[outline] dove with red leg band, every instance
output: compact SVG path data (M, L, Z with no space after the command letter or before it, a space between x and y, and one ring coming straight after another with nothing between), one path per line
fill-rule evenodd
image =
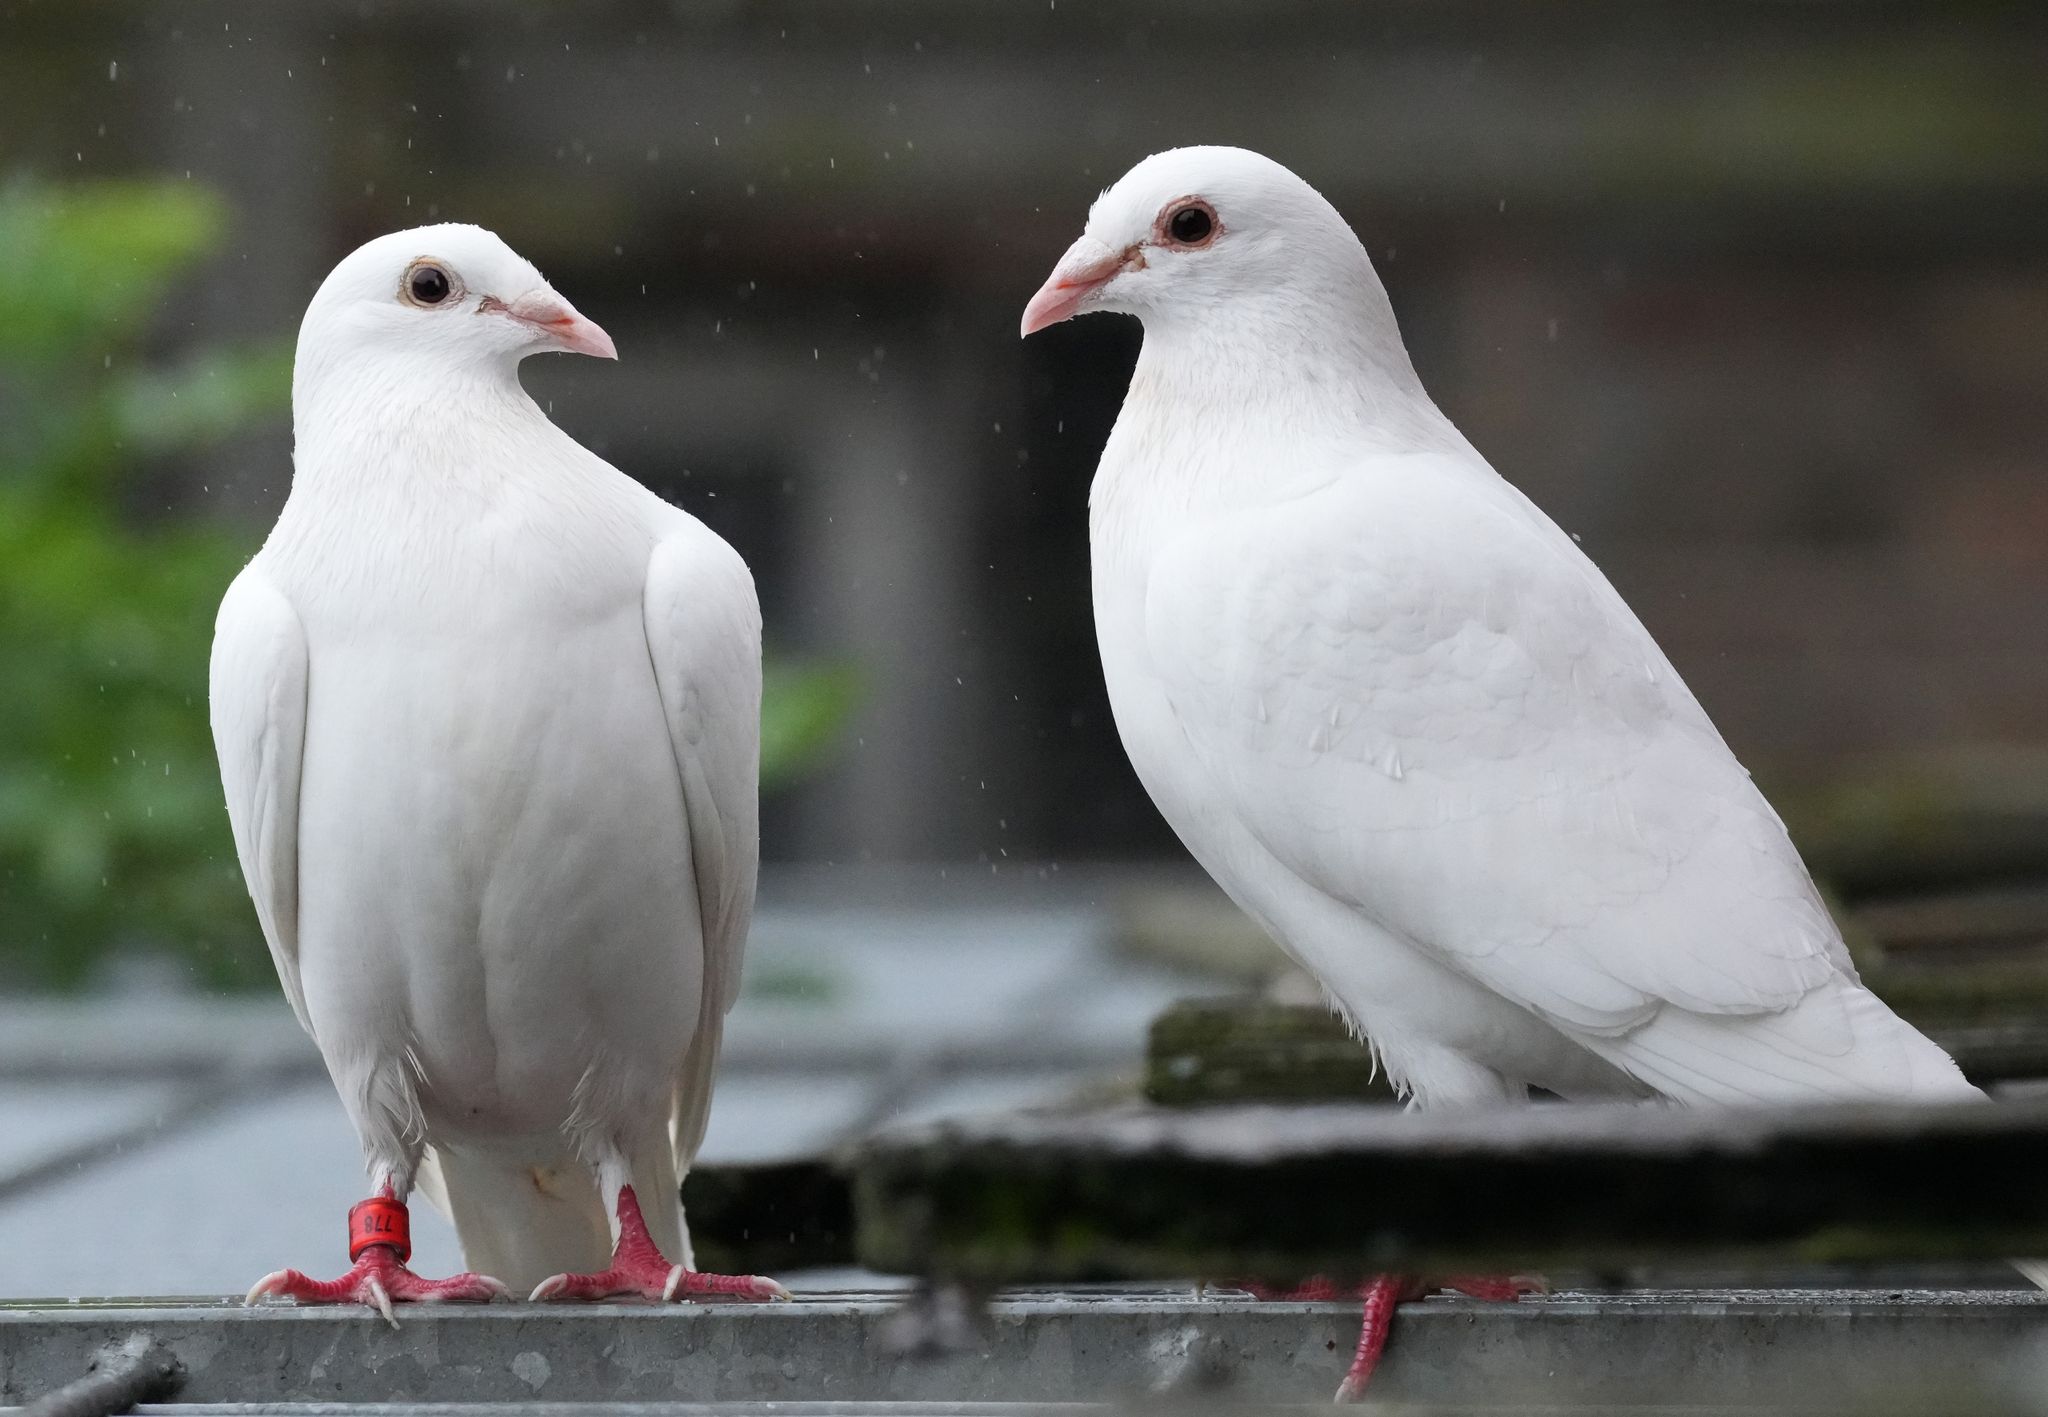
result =
M736 1001L759 871L760 605L745 561L709 528L574 441L520 385L521 361L548 351L614 359L614 342L502 239L476 226L444 222L373 238L337 264L308 302L292 371L292 488L274 528L228 589L215 624L208 705L237 856L286 998L318 1047L381 1197L356 1208L348 1223L353 1272L329 1284L281 1269L253 1291L319 1302L478 1298L612 1267L628 1294L671 1287L681 1292L766 1293L774 1286L693 1276L679 1190L707 1126L725 1016ZM409 1274L406 1205L416 1180L448 1213L470 1275L436 1282ZM624 1183L640 1198L629 1218L613 1208Z

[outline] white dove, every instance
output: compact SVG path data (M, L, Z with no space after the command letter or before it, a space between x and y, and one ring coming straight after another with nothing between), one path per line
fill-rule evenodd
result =
M1143 350L1090 493L1093 596L1103 668L1121 739L1146 789L1196 859L1326 990L1415 1105L1460 1106L1523 1098L1532 1084L1569 1097L1657 1094L1686 1104L1979 1097L1948 1056L1865 989L1785 829L1642 624L1570 538L1489 466L1422 390L1368 255L1330 203L1283 166L1242 149L1197 146L1148 157L1108 190L1023 316L1024 335L1088 310L1132 313L1144 322ZM1414 1286L1391 1275L1369 1285L1365 1333L1341 1397L1355 1395L1376 1360L1393 1302Z
M288 1269L263 1278L249 1295L373 1304L389 1319L393 1301L492 1298L510 1281L541 1296L787 1296L772 1280L694 1273L677 1191L706 1123L724 1016L735 999L756 884L760 618L750 573L729 545L561 433L519 386L523 357L552 349L616 358L612 342L490 231L442 224L383 236L354 251L321 284L302 323L294 373L295 470L289 498L266 543L224 596L210 667L212 723L238 856L287 997L319 1048L360 1139L374 1194L350 1213L350 1273L325 1284ZM406 1201L417 1182L446 1204L474 1273L430 1281L410 1272Z

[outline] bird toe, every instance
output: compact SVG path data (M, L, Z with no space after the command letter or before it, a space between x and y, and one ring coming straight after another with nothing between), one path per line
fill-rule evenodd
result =
M245 1306L254 1306L267 1297L283 1296L289 1292L295 1274L293 1270L285 1269L268 1273L258 1280L248 1291L244 1299Z

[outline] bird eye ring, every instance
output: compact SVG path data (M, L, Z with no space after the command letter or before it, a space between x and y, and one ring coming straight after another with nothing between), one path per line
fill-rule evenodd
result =
M1162 211L1154 234L1161 245L1183 249L1199 249L1210 245L1222 228L1213 206L1201 198L1189 197L1168 204Z
M428 258L420 258L410 264L401 280L399 298L406 303L422 309L445 308L461 295L462 288L458 279L441 264Z

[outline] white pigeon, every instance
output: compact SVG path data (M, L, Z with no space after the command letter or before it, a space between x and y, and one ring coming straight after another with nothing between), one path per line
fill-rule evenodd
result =
M1092 488L1090 534L1097 637L1117 726L1140 779L1193 855L1293 958L1315 975L1415 1104L1434 1107L1522 1099L1532 1084L1569 1097L1657 1094L1686 1104L1977 1098L1950 1058L1864 987L1786 831L1645 628L1571 538L1489 466L1422 390L1369 257L1334 208L1291 171L1243 149L1198 146L1148 157L1098 198L1078 239L1024 312L1023 334L1089 310L1131 313L1144 322L1143 350Z
M318 1045L361 1142L374 1194L350 1214L350 1273L331 1283L280 1270L250 1292L379 1307L410 1299L489 1299L510 1282L542 1296L787 1296L772 1280L694 1273L677 1187L704 1133L725 1014L735 1000L757 879L760 620L751 574L728 544L557 430L519 385L519 361L549 349L616 358L611 340L490 231L451 223L381 236L342 260L314 295L301 328L293 381L295 468L289 499L264 546L225 594L210 668L212 723L238 856L287 997ZM451 1213L473 1274L432 1281L411 1274L405 1202L417 1181Z

